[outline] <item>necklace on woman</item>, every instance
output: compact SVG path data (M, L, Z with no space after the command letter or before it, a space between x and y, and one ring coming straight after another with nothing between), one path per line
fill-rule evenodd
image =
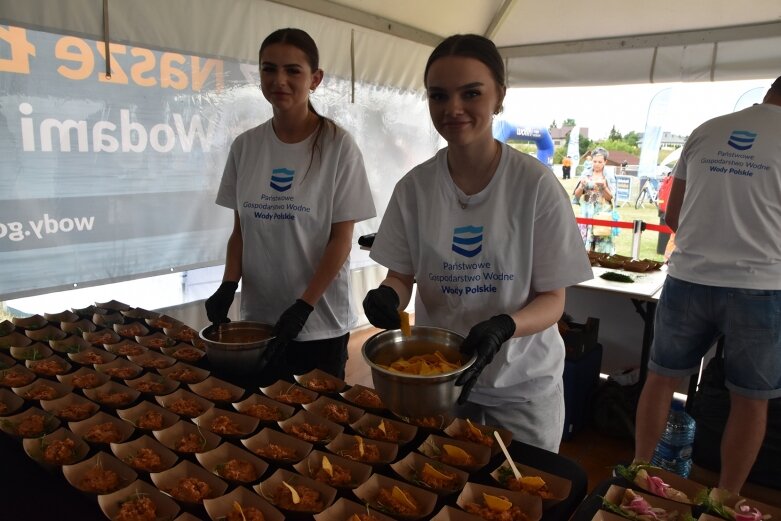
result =
M484 176L489 176L489 181L498 165L498 160L500 157L502 146L494 141L496 148L494 155L484 172ZM468 206L473 195L466 195L466 199L462 199L460 191L454 181L453 183L455 189L456 197L458 204L462 210L465 210Z

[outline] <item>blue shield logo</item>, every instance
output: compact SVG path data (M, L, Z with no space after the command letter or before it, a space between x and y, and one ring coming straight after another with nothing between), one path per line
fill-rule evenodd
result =
M271 188L279 192L285 192L291 188L294 177L295 171L284 168L277 168L272 170L272 175L270 184Z
M729 145L737 150L742 151L749 150L752 146L758 134L743 130L736 130L729 136L728 145Z
M470 258L475 256L482 251L483 230L482 226L465 226L454 228L453 237L452 251L462 256Z

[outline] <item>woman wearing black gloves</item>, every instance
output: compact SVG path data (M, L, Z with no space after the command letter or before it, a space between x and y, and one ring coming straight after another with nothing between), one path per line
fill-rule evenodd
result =
M241 318L274 325L275 339L267 349L263 363L268 364L253 377L254 384L265 385L319 368L343 379L349 333L355 322L350 312L348 289L349 260L354 223L374 216L375 212L360 151L351 136L332 121L318 114L308 99L323 79L316 45L308 34L298 29L279 29L264 39L259 51L261 91L273 107L273 118L241 135L231 145L216 203L234 210L234 228L228 242L223 283L206 302L207 317L214 323L228 322L227 315L240 279L242 284Z
M467 336L460 349L468 354L477 353L477 362L455 382L463 387L458 414L486 424L500 425L512 431L516 439L552 451L558 451L564 420L563 383L564 346L555 324L564 310L565 287L593 277L586 255L571 254L582 250L582 242L567 195L551 171L535 159L493 140L492 119L501 109L506 89L503 61L492 41L476 35L457 35L446 39L432 52L425 69L424 80L432 123L449 145L407 174L396 186L371 250L371 257L390 270L380 287L370 291L364 301L365 313L374 326L389 329L400 327L398 313L409 302L413 281L417 283L416 324L447 328Z

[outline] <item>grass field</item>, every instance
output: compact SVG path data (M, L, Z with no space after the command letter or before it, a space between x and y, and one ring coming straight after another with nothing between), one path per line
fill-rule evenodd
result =
M620 221L630 223L638 219L650 224L659 224L657 207L647 202L643 208L635 209L634 204L636 193L632 193L631 202L619 207ZM646 231L642 233L639 258L644 259L663 260L663 255L657 253L658 232ZM613 238L616 249L615 254L631 256L632 240L632 229L620 229L618 236ZM576 178L565 180L559 179L569 195L574 189L577 182ZM580 206L572 205L573 211L576 217L580 217Z

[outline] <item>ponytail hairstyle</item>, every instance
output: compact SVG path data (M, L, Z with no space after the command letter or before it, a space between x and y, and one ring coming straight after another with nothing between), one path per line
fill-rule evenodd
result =
M259 64L262 60L262 55L264 50L269 46L275 44L286 44L295 47L303 52L307 58L308 64L313 72L319 70L319 52L316 44L309 34L301 29L293 28L283 28L275 31L268 35L263 41L259 50ZM307 101L309 111L317 116L318 122L312 146L309 164L306 173L308 173L314 160L315 150L320 158L322 154L322 149L321 142L324 129L330 129L335 135L336 124L330 119L318 113L309 99Z

